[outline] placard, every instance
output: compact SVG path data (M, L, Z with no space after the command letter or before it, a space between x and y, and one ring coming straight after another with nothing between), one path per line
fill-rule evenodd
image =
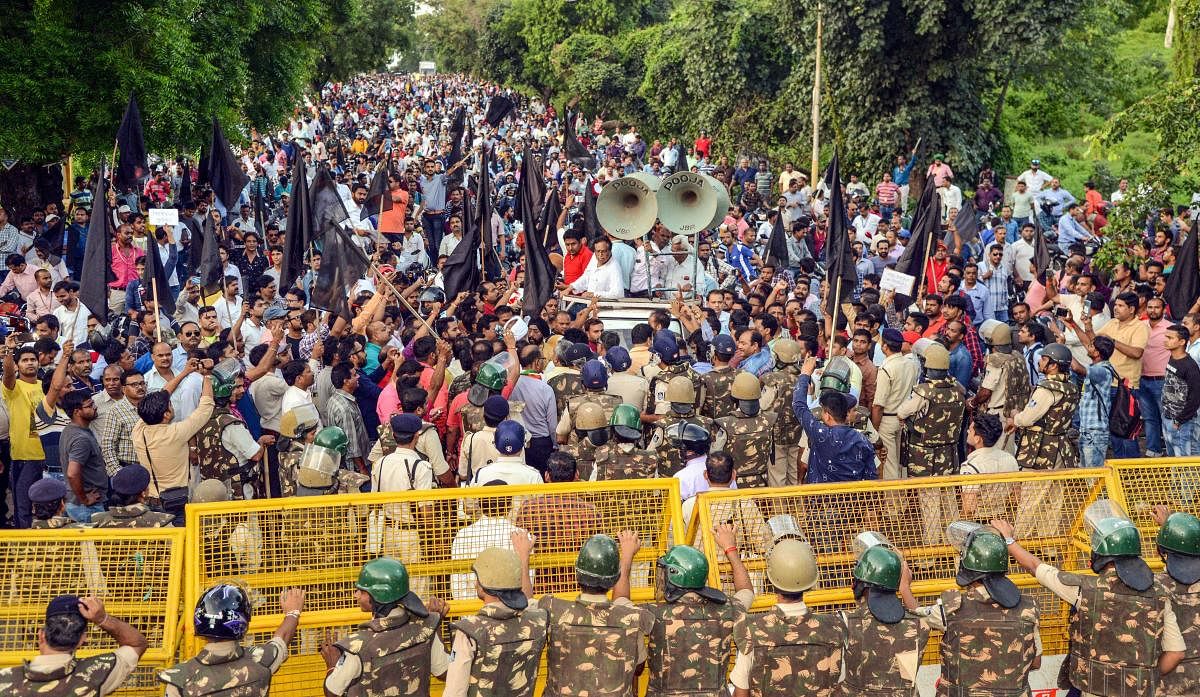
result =
M916 279L914 276L902 273L892 269L884 269L880 279L879 286L881 290L891 290L900 295L911 295L912 290Z
M174 208L153 209L149 209L149 224L156 227L161 226L174 226L178 224L179 220L179 210Z

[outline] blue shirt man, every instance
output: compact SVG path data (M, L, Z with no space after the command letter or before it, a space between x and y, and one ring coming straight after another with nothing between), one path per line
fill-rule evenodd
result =
M1077 204L1071 204L1058 220L1058 244L1060 248L1065 250L1069 245L1091 239L1094 235L1083 227L1072 215L1073 211L1077 208Z
M754 280L758 275L757 270L751 262L754 255L753 249L740 242L736 242L727 250L725 261L742 274L744 280L749 281Z
M863 434L845 423L852 397L829 389L820 398L823 413L821 422L817 420L808 407L807 395L816 361L810 357L805 362L793 393L792 408L809 440L809 461L804 483L819 483L873 480L877 478L874 449Z

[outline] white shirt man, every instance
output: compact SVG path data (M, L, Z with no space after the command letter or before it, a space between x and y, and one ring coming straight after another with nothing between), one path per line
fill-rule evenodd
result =
M282 402L281 413L286 413L291 410L307 404L313 404L312 396L309 391L292 385L288 386L282 397Z
M499 480L511 485L534 485L543 483L543 479L538 470L524 463L524 454L522 452L512 455L499 455L493 462L477 469L469 486L483 486L489 482Z
M877 231L881 217L868 210L859 212L852 222L852 224L856 231L856 240L868 245Z
M571 284L572 291L579 293L591 293L600 298L607 299L620 299L625 296L623 279L620 265L610 258L604 264L599 264L594 254L580 278Z
M943 220L948 220L950 215L951 210L961 210L963 203L963 198L961 189L952 183L947 183L947 186L939 188L937 192L941 195L942 211L942 216Z
M1025 182L1028 193L1037 194L1054 178L1048 173L1032 165L1031 167L1023 172L1018 176L1017 181Z
M218 322L221 329L230 329L242 312L243 298L239 295L232 300L227 299L223 294L214 304L213 306L216 311Z

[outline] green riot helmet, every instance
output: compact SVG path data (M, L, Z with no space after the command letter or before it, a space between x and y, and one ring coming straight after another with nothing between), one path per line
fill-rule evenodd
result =
M468 400L472 405L481 407L490 395L501 393L507 381L506 371L500 366L490 361L484 363L477 374L473 384L468 391Z
M428 612L419 599L409 590L409 575L403 563L390 557L380 557L366 563L361 570L355 588L368 594L378 608L388 608L397 603L401 603L408 610L421 617L427 616Z
M1179 582L1188 585L1200 581L1200 519L1188 513L1175 512L1168 517L1158 534L1157 543L1160 553L1164 557L1167 570L1170 576Z
M1020 592L1007 576L1009 557L1006 541L994 528L969 521L955 521L949 525L946 531L947 538L961 553L956 581L959 586L965 588L976 582L982 583L990 597L1005 608L1015 608L1021 601Z
M642 433L641 415L637 407L631 404L623 403L615 407L611 416L609 423L616 436L628 440L636 440L640 438Z
M901 559L895 551L885 546L880 545L869 548L860 556L853 570L853 577L860 581L893 591L897 590L900 585L901 569Z
M230 375L213 372L211 376L213 387L213 397L216 399L230 399L241 379L237 374Z
M1118 504L1108 499L1098 499L1086 508L1083 515L1085 524L1091 532L1091 545L1092 549L1091 568L1098 575L1110 564L1114 566L1120 580L1129 587L1138 591L1148 590L1153 584L1153 574L1141 556L1141 541L1140 532Z
M1098 555L1116 557L1123 556L1128 557L1141 555L1141 543L1140 534L1134 524L1127 519L1119 518L1110 518L1098 522L1091 536L1091 544L1093 553Z
M845 394L849 394L851 390L852 375L851 362L843 356L832 357L822 371L819 383L819 389L823 391L828 389Z
M348 438L344 431L340 427L334 426L328 426L320 430L317 434L314 440L314 444L331 450L336 451L344 457L347 451L348 445Z
M723 604L728 600L723 592L706 586L709 568L707 560L701 552L695 548L687 545L675 545L656 561L666 600L674 602L688 592L695 592L710 601Z
M892 549L886 538L872 531L865 531L855 538L854 545L857 561L852 573L853 579L852 588L856 599L861 600L865 597L868 610L880 621L886 624L894 624L904 619L905 611L896 594L899 589L903 563L899 554Z
M605 535L594 535L583 544L577 556L575 568L579 585L591 588L606 589L612 588L618 580L620 562L618 545L612 537Z

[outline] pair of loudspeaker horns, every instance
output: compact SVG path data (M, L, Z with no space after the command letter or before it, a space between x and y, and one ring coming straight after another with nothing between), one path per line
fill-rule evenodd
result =
M647 173L639 172L608 182L600 192L595 206L598 222L608 233L619 239L630 240L641 238L652 228L656 220L661 220L664 226L676 234L692 235L701 230L716 227L726 216L730 203L728 192L723 183L708 175L687 171L676 173L662 179Z

